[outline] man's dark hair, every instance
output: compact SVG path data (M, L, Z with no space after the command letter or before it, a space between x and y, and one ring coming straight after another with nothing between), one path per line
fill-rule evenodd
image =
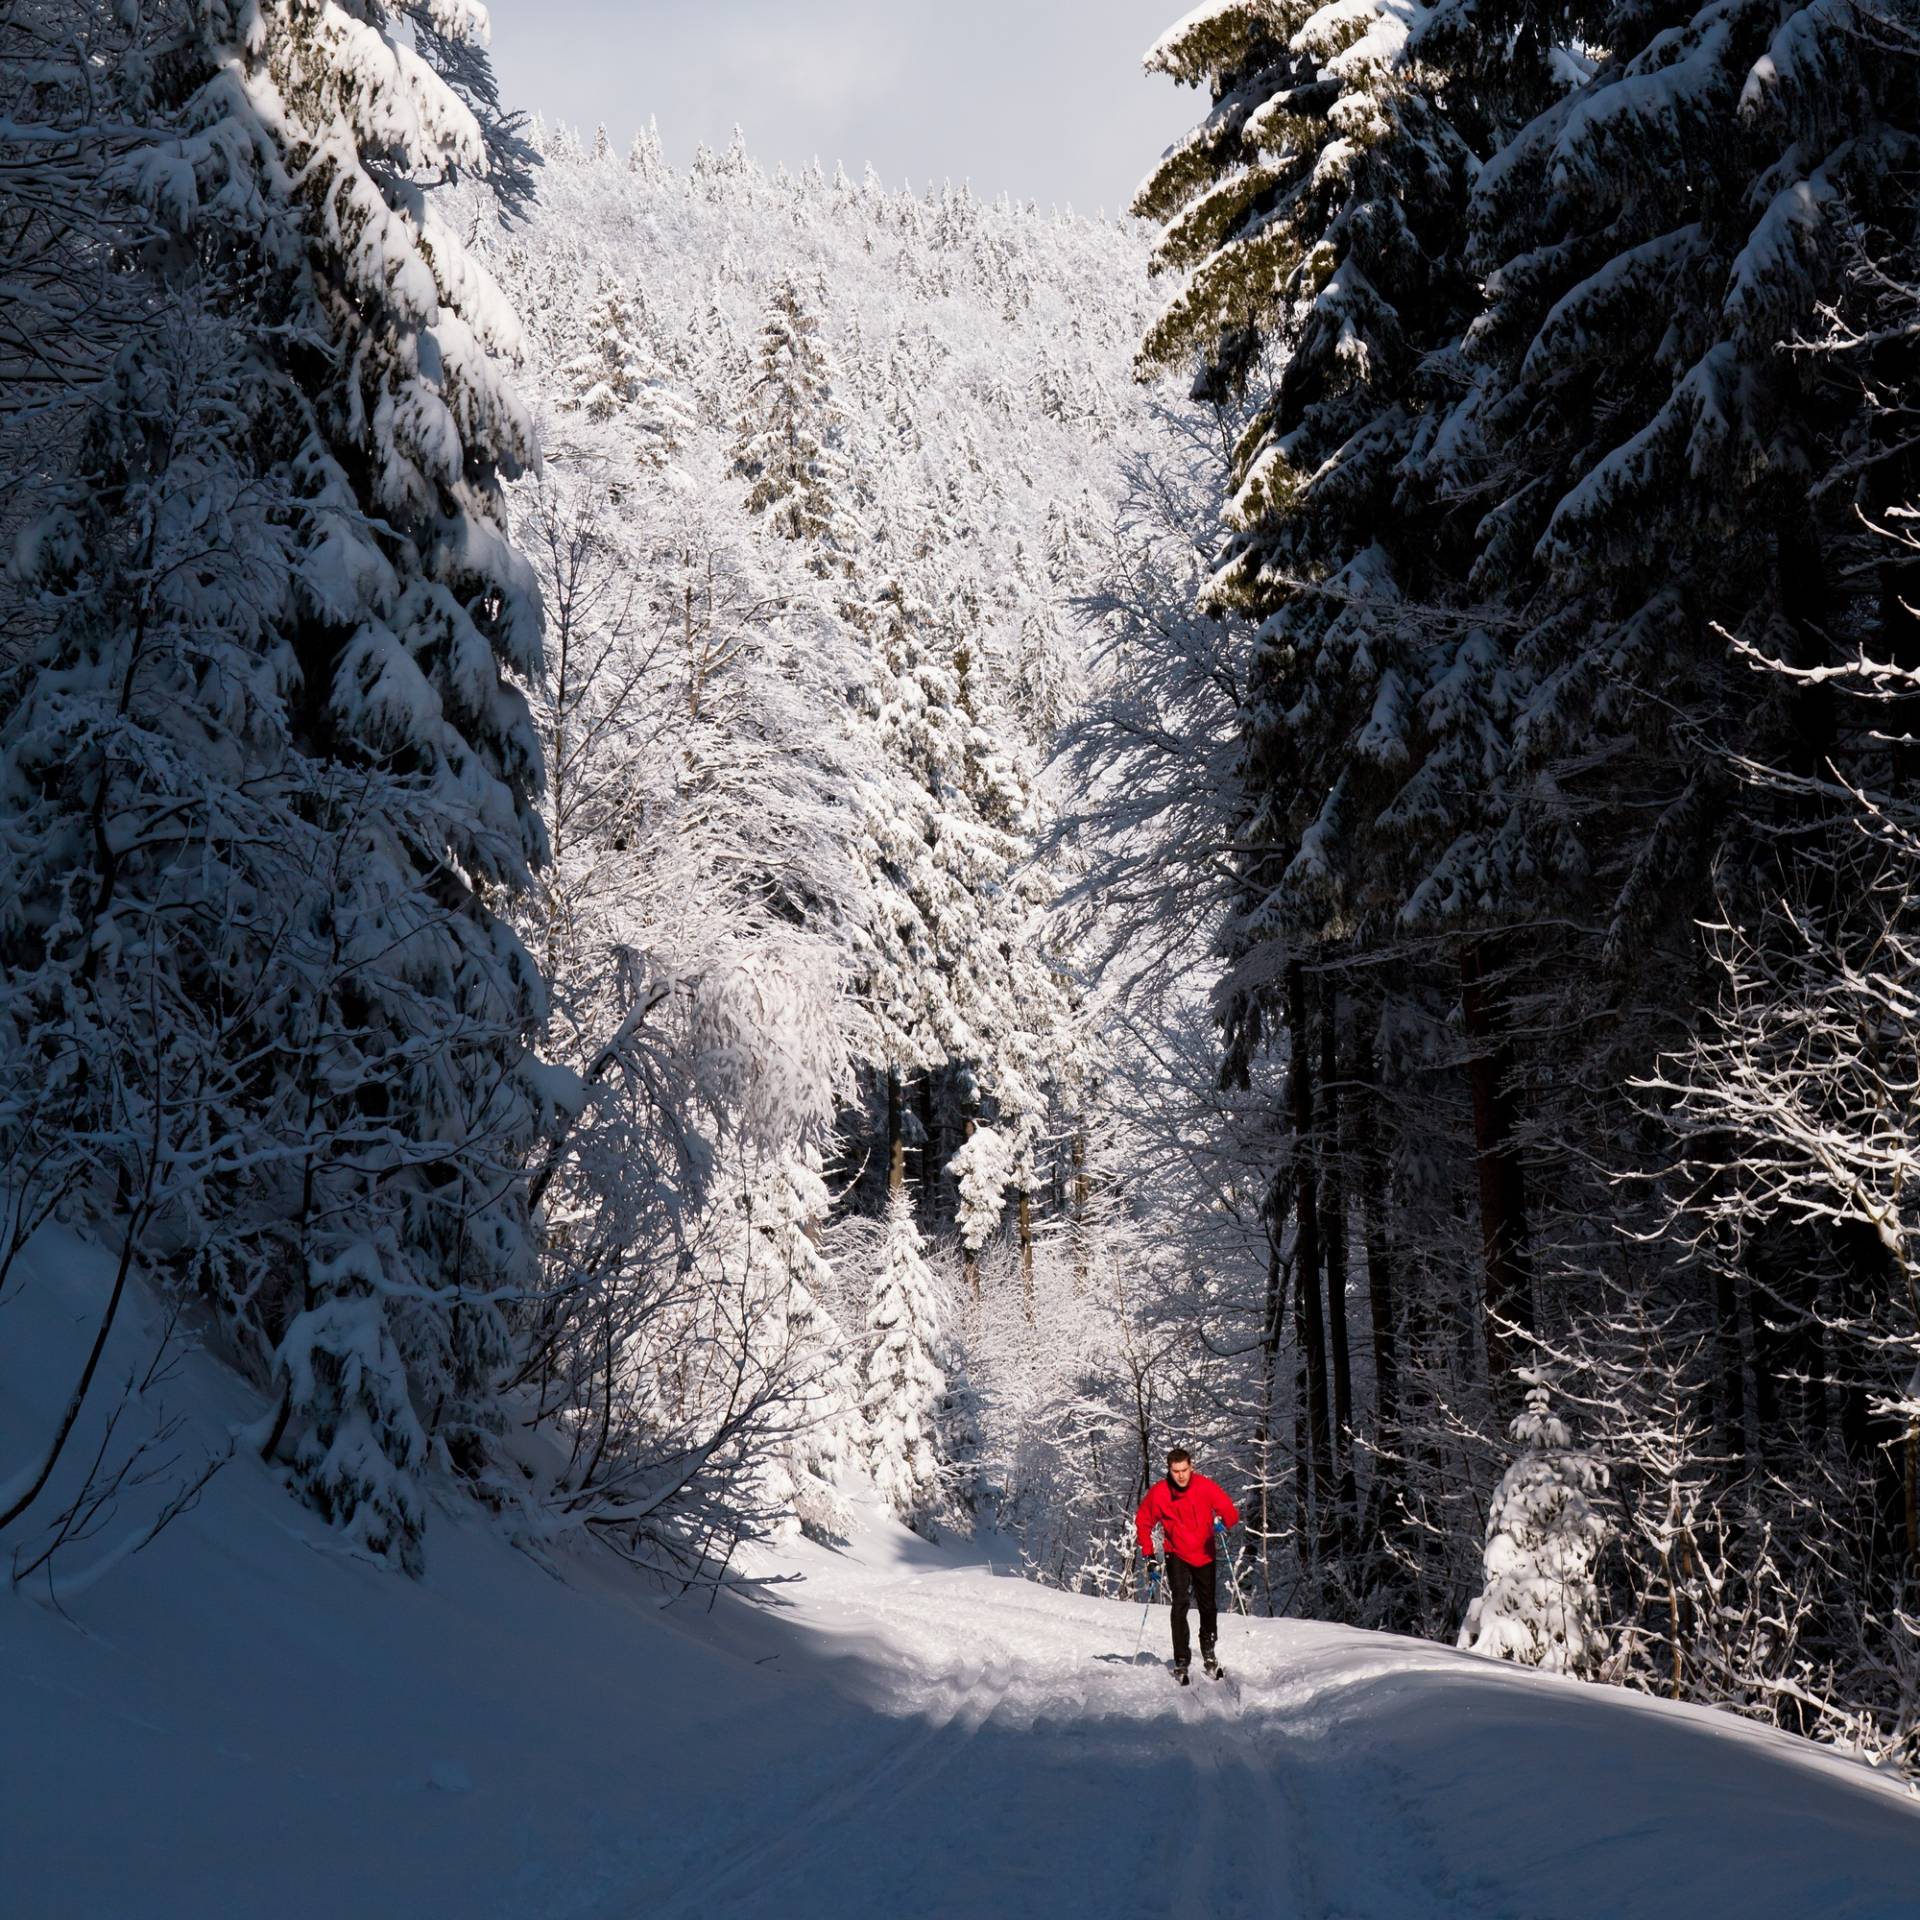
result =
M1186 1463L1191 1464L1191 1457L1187 1449L1175 1447L1166 1454L1166 1462L1169 1472L1176 1463Z

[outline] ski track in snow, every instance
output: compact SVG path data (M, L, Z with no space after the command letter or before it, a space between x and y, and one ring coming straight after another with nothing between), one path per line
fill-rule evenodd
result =
M920 1730L894 1745L846 1787L784 1813L789 1823L766 1840L736 1856L728 1867L688 1888L680 1898L648 1909L654 1920L689 1920L750 1889L772 1896L783 1883L829 1872L850 1828L887 1818L898 1805L930 1784L957 1760L967 1739L991 1711L991 1702L972 1692Z
M689 1606L588 1555L554 1580L463 1505L439 1512L425 1577L407 1582L360 1562L256 1460L239 1456L177 1525L62 1612L0 1587L0 1911L7 1920L954 1920L1187 1920L1920 1920L1920 1811L1861 1765L1726 1716L1529 1674L1430 1644L1301 1621L1223 1619L1224 1683L1171 1684L1166 1609L1155 1608L1137 1659L1140 1607L1043 1589L965 1547L929 1547L859 1495L854 1537L834 1550L800 1540L745 1556L758 1595ZM92 1323L51 1285L12 1304L0 1351L0 1459L22 1458L57 1409L70 1369L4 1366L10 1355L64 1353ZM217 1450L256 1409L234 1381L192 1361L181 1389L200 1446ZM105 1256L73 1248L74 1284L106 1285ZM135 1314L110 1361L129 1364L149 1349Z
M929 1725L804 1821L813 1830L822 1816L835 1827L792 1856L789 1870L802 1878L845 1857L848 1833L869 1832L882 1820L909 1828L940 1820L955 1764L987 1728L1033 1743L1034 1757L1050 1764L1055 1747L1083 1744L1091 1727L1129 1728L1142 1775L1163 1767L1153 1790L1173 1816L1173 1872L1154 1871L1144 1889L1152 1908L1185 1912L1197 1887L1210 1889L1212 1912L1240 1913L1248 1876L1233 1833L1256 1837L1263 1826L1245 1791L1257 1774L1238 1749L1236 1726L1209 1680L1176 1692L1163 1662L1098 1666L1083 1632L1064 1628L1052 1597L1007 1581L993 1581L983 1604L970 1593L980 1575L944 1570L895 1580L857 1579L844 1598L822 1590L819 1609L857 1622L917 1659L903 1680L901 1700L933 1709ZM762 1848L738 1878L741 1884L783 1853L778 1840ZM780 1888L768 1881L755 1890L773 1897Z
M1806 1858L1743 1861L1752 1881L1742 1920L1915 1920L1920 1902L1885 1896L1902 1847L1920 1848L1920 1826L1859 1769L1734 1722L1496 1667L1422 1643L1289 1622L1222 1619L1221 1652L1230 1677L1178 1689L1167 1670L1168 1614L1156 1607L1137 1660L1138 1610L1041 1588L973 1564L924 1567L931 1550L892 1547L876 1526L846 1554L809 1556L794 1628L900 1730L842 1785L797 1779L753 1816L764 1828L719 1872L663 1910L681 1920L698 1913L1041 1917L1205 1914L1241 1920L1711 1920L1728 1888L1719 1881L1739 1818L1777 1845L1787 1825L1766 1803L1807 1808L1815 1774L1839 1769L1849 1782L1820 1806L1817 1851L1867 1847L1858 1876ZM1546 1784L1537 1750L1543 1738L1574 1756L1592 1739L1605 1794ZM1534 1860L1517 1871L1498 1847L1460 1843L1455 1798L1483 1835L1507 1827ZM1683 1778L1706 1759L1699 1811L1675 1806L1665 1772ZM1635 1763L1658 1759L1636 1796ZM1491 1818L1474 1803L1491 1790Z
M915 1878L916 1865L862 1839L877 1834L972 1835L991 1848L1034 1776L1073 1772L1098 1790L1108 1830L1057 1834L1065 1869L1057 1883L1004 1885L992 1910L1003 1914L1105 1913L1114 1899L1139 1912L1271 1920L1489 1920L1511 1910L1446 1887L1391 1781L1341 1777L1330 1793L1314 1790L1315 1745L1285 1732L1287 1710L1320 1703L1322 1691L1262 1668L1254 1628L1225 1619L1221 1638L1229 1678L1177 1688L1166 1665L1167 1613L1157 1607L1148 1627L1153 1654L1101 1649L1114 1624L1140 1616L966 1567L896 1575L868 1566L835 1564L811 1577L808 1609L826 1634L856 1633L904 1659L891 1709L920 1719L842 1787L800 1793L788 1807L761 1809L776 1830L738 1852L727 1867L656 1912L681 1920L702 1912L798 1912L821 1882L838 1885L853 1913L967 1913L990 1910ZM1110 1892L1074 1883L1092 1848L1109 1852L1115 1877ZM1340 1848L1339 1871L1330 1874L1317 1849L1329 1839ZM1371 1798L1373 1818L1358 1825L1356 1801ZM1027 1819L1047 1824L1047 1809L1028 1809ZM1138 1859L1119 1861L1131 1841Z

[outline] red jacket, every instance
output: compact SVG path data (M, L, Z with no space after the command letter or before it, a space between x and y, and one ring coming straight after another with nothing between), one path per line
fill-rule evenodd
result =
M1195 1471L1184 1490L1176 1489L1168 1478L1154 1484L1136 1511L1136 1530L1142 1555L1152 1555L1152 1530L1156 1523L1162 1527L1167 1550L1191 1565L1204 1565L1213 1559L1212 1526L1215 1514L1229 1527L1239 1523L1237 1510L1218 1484Z

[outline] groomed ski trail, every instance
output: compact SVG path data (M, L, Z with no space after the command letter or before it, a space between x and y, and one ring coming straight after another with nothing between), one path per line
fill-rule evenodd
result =
M907 1717L883 1755L836 1788L800 1787L791 1808L758 1810L776 1828L718 1853L729 1864L658 1911L685 1920L699 1912L806 1913L830 1885L838 1911L857 1914L1103 1916L1113 1911L1255 1920L1359 1920L1368 1913L1435 1920L1491 1911L1427 1885L1411 1861L1394 1878L1394 1904L1376 1908L1329 1904L1291 1761L1248 1670L1257 1630L1223 1618L1222 1641L1237 1657L1230 1679L1175 1687L1168 1672L1166 1609L1154 1608L1149 1647L1135 1660L1120 1605L1056 1592L986 1566L895 1568L824 1555L799 1605L825 1650L843 1642L887 1651L898 1661L885 1711Z
M830 1742L776 1801L715 1811L715 1871L657 1910L687 1920L696 1914L1106 1918L1116 1913L1264 1920L1698 1920L1728 1910L1728 1845L1747 1849L1743 1920L1913 1920L1903 1876L1920 1865L1920 1813L1898 1790L1854 1764L1727 1718L1495 1666L1427 1643L1305 1623L1221 1618L1223 1680L1171 1683L1166 1608L1155 1607L1137 1660L1138 1606L1071 1595L930 1549L874 1518L842 1552L798 1545L779 1562L783 1605L756 1624L790 1676L821 1676L891 1724L877 1752L851 1767ZM1760 1810L1792 1806L1794 1828ZM1750 1856L1760 1834L1773 1862Z

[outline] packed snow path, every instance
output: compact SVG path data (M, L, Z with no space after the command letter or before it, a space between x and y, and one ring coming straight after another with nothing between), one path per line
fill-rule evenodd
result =
M1230 1679L1176 1688L1167 1671L1167 1613L1156 1608L1136 1661L1140 1608L1058 1594L985 1566L957 1565L876 1526L845 1556L812 1565L801 1600L812 1657L839 1657L887 1690L876 1704L900 1719L896 1734L852 1768L828 1752L815 1774L731 1809L715 1826L722 1868L663 1910L680 1920L716 1898L770 1914L1247 1915L1269 1920L1439 1920L1448 1916L1863 1916L1920 1916L1920 1811L1864 1769L1726 1718L1515 1671L1395 1637L1287 1622L1227 1620L1220 1643Z
M3 1831L9 1920L359 1920L706 1920L721 1914L788 1920L1110 1920L1113 1915L1247 1916L1249 1920L1914 1920L1920 1909L1920 1809L1896 1787L1854 1764L1723 1717L1517 1672L1417 1642L1298 1623L1230 1621L1221 1635L1230 1680L1178 1689L1166 1672L1164 1609L1134 1663L1140 1608L1053 1593L987 1565L960 1564L878 1521L841 1555L803 1544L761 1564L764 1599L703 1612L636 1604L631 1584L559 1586L476 1524L443 1514L435 1566L420 1586L341 1558L306 1517L286 1510L271 1535L239 1542L219 1572L181 1560L172 1581L140 1561L86 1598L84 1635L17 1596L0 1600L0 1696L8 1700Z
M1920 1920L1920 1805L1860 1765L1728 1717L1534 1675L1412 1640L1292 1622L1228 1620L1220 1646L1232 1679L1177 1689L1166 1674L1166 1612L1156 1609L1138 1665L1139 1606L1060 1594L1019 1578L990 1548L933 1548L869 1508L841 1550L799 1541L748 1562L753 1597L670 1603L608 1560L573 1561L552 1578L457 1496L436 1507L420 1582L365 1564L245 1453L154 1546L87 1586L88 1547L68 1557L65 1608L0 1583L0 1911L10 1920L832 1920L1094 1920L1180 1914L1306 1920ZM0 1303L0 1468L26 1457L58 1407L110 1267L66 1240L38 1284ZM183 1458L260 1413L237 1379L195 1354L168 1388ZM146 1351L136 1310L112 1364Z
M1263 1750L1263 1725L1238 1677L1177 1689L1165 1665L1166 1614L1153 1618L1149 1652L1132 1653L1141 1610L1075 1601L981 1567L925 1566L910 1556L881 1573L858 1558L818 1573L809 1613L827 1650L837 1641L891 1654L897 1690L884 1704L898 1728L868 1762L843 1776L830 1760L818 1782L794 1782L772 1832L754 1837L769 1809L745 1807L720 1851L728 1867L663 1911L690 1920L715 1896L765 1898L768 1912L832 1912L828 1888L851 1914L1105 1914L1121 1909L1233 1915L1322 1914L1299 1808L1289 1797L1290 1772Z

